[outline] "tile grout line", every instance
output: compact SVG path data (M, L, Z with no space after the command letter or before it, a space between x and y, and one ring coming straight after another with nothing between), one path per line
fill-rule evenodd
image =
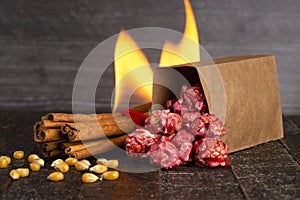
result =
M279 142L287 152L288 154L292 159L292 160L298 164L299 167L300 165L300 163L298 161L293 155L289 149L289 146L282 140L285 138L277 140L279 141ZM300 130L296 124L291 120L287 117L284 117L285 120L290 124L297 130L298 130L299 133L300 131Z
M299 167L300 165L300 163L298 161L289 150L287 143L286 145L285 142L280 139L279 141L278 139L279 142L287 152L289 156L290 156L292 160L298 164Z
M250 199L250 198L247 193L245 189L238 178L237 179L237 174L235 172L234 167L232 164L230 167L232 172L234 176L234 177L239 185L239 187L242 192L245 199Z
M291 124L292 124L294 128L300 132L300 128L289 118L288 117L284 117L285 121L286 120Z

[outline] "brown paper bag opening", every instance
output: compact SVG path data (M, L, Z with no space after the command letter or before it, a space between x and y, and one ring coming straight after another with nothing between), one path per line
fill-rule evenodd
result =
M227 132L225 136L221 138L229 147L229 152L233 152L254 146L259 144L278 139L283 137L282 116L278 84L278 78L274 56L266 55L255 55L251 56L239 56L215 59L214 60L171 67L158 68L154 70L153 100L152 98L153 107L157 108L165 105L166 100L176 98L180 98L180 91L183 84L194 86L197 82L202 86L207 102L210 113L214 114L224 122Z

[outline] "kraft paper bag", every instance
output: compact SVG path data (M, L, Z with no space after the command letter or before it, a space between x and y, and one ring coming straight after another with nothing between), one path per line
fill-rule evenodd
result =
M158 68L154 70L154 74L153 95L152 104L154 108L160 108L165 105L166 100L180 97L180 91L183 84L195 85L200 83L203 89L209 109L209 113L213 113L225 123L226 130L226 136L219 138L229 146L229 152L233 152L248 148L266 142L279 139L283 137L282 113L281 108L277 74L275 61L275 57L271 55L248 55L246 56L237 56L204 61L197 63L188 64L170 67Z

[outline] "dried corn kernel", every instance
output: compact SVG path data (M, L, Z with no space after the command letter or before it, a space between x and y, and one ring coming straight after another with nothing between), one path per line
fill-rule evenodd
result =
M61 159L56 159L58 160L53 161L51 165L51 167L55 167L55 166L63 163L65 162Z
M38 164L42 167L44 167L45 161L42 159L41 158L34 160L32 163Z
M13 155L14 158L17 159L23 159L24 157L24 152L22 151L15 151Z
M8 156L1 156L0 159L6 159L8 163L8 166L11 162L11 158Z
M79 161L75 158L68 158L64 161L70 166L74 166L76 163L77 162Z
M99 177L91 173L84 173L82 176L82 182L87 183L92 183L96 182L99 178Z
M20 175L18 171L16 170L11 170L9 174L12 179L15 180L16 180L20 179Z
M80 161L84 163L89 166L88 167L92 166L91 165L91 164L88 160L84 159Z
M35 172L40 171L41 165L37 163L33 162L34 163L30 163L30 169Z
M117 171L109 171L105 172L102 176L105 180L115 180L119 178L119 172Z
M107 161L108 160L104 158L101 158L97 159L96 163L99 164L105 164Z
M30 163L37 159L39 159L39 156L35 154L30 154L28 157L28 162L30 162Z
M55 168L56 169L60 170L61 172L65 173L69 171L69 165L66 163L61 163L63 164L56 165Z
M84 171L89 169L89 165L85 162L79 161L77 163L76 161L75 168L76 170L80 171Z
M54 172L50 174L47 178L48 180L53 181L62 181L64 178L64 174L61 172Z
M27 168L18 168L17 171L20 175L20 177L25 177L29 176L29 169Z
M90 168L90 171L100 174L101 174L107 171L108 169L108 167L106 165L98 164Z
M107 167L112 168L117 168L119 164L118 160L108 160L105 164Z
M8 165L8 163L7 159L3 158L1 158L0 161L0 169L6 168Z

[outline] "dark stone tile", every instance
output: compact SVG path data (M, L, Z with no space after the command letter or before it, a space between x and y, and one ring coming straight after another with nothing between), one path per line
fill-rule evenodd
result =
M279 141L275 141L264 144L242 151L234 153L230 155L233 171L244 192L246 197L250 199L259 199L263 198L274 199L287 199L299 197L300 191L300 169L299 165Z
M173 170L164 170L161 172L161 176L163 195L164 199L200 199L198 198L219 199L221 198L226 199L244 199L244 197L240 187L233 174L230 167L206 168L199 167L193 166L183 166Z

